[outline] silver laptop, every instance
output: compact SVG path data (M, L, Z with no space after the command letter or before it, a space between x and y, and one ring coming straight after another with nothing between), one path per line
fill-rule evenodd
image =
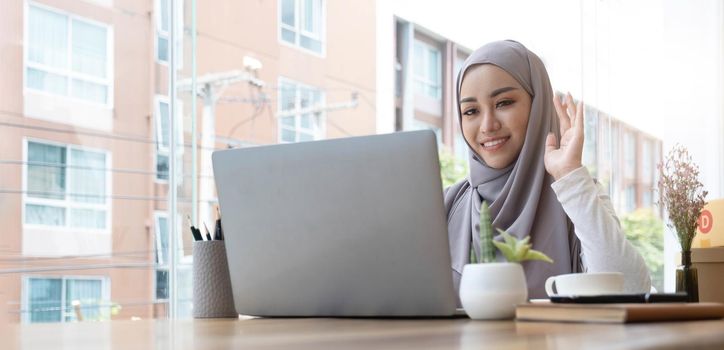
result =
M446 221L435 135L430 130L218 151L213 153L213 166L219 199L236 310L241 314L263 316L449 316L455 313L456 300L452 279Z

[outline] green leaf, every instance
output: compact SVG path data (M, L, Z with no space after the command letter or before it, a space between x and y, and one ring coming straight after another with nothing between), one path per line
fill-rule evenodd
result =
M517 262L515 259L515 255L513 250L511 246L504 244L506 243L496 241L492 241L493 245L498 248L505 257L509 262Z
M524 260L538 260L545 261L549 263L553 263L554 261L546 255L544 253L534 250L529 250L526 254L524 258Z

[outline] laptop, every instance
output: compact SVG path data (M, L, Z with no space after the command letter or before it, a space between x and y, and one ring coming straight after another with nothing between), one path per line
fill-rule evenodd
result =
M260 316L405 317L452 316L456 311L456 299L452 278L446 222L435 133L430 130L215 151L212 158L236 310L239 314Z

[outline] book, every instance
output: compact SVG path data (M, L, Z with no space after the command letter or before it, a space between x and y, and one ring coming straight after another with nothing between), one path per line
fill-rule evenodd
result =
M516 306L516 319L522 321L582 322L599 323L623 323L696 320L713 319L719 319L724 318L724 304L711 302L693 303L637 303L615 304L567 304L551 303L547 301L521 304Z

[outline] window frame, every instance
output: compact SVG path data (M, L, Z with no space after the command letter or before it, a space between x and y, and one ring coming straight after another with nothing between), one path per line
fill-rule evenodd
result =
M107 150L52 141L28 137L23 137L23 144L22 191L21 216L23 228L53 231L97 233L109 235L111 233L112 215L112 173L111 168L112 160L112 156L111 152ZM64 190L64 199L37 198L28 195L28 179L29 171L28 166L31 165L28 159L29 155L29 143L36 143L58 147L64 147L66 154L66 162L64 166L66 187ZM90 203L74 202L68 194L70 181L71 177L68 171L71 160L71 150L75 150L85 151L99 153L103 153L105 157L105 165L103 170L106 178L105 191L105 203ZM60 226L30 223L26 223L26 205L33 204L57 207L61 207L65 209L65 224ZM72 226L70 222L70 209L83 209L106 210L105 225L103 229L81 227Z
M312 130L314 133L313 140L321 140L326 138L326 111L323 110L326 105L326 93L324 89L301 83L285 77L279 77L278 82L279 89L277 94L281 94L282 89L281 85L294 85L295 96L294 107L294 111L284 111L282 107L282 101L281 97L277 97L277 143L290 143L303 142L299 140L299 132L309 134L309 129L301 127L301 117L304 111L300 108L301 104L301 89L307 89L319 91L320 97L320 106L321 110L316 130ZM295 141L291 142L282 139L282 132L289 129L283 126L282 121L286 117L294 117L295 125L294 124ZM313 107L306 109L308 110L314 109Z
M23 44L23 67L22 80L24 93L31 92L47 96L58 97L80 103L103 107L110 109L114 109L114 84L115 80L114 69L114 42L113 25L79 16L71 12L59 9L32 1L26 1L24 5ZM29 61L29 20L31 7L58 14L66 17L66 24L68 31L67 66L64 70L39 63ZM83 73L74 72L72 68L72 48L73 44L72 37L72 21L77 21L106 29L106 78L100 78ZM59 75L67 79L66 86L67 94L58 94L40 89L29 87L27 73L29 68L38 70L48 73ZM107 94L105 103L100 103L77 97L72 95L72 83L73 79L102 85L106 87Z
M302 0L294 0L294 15L295 23L294 27L290 26L282 21L282 2L285 0L277 0L277 22L278 20L277 30L278 42L283 45L297 49L321 58L326 58L326 21L327 15L326 0L319 0L319 11L320 15L319 26L319 35L315 35L313 32L309 32L303 29L303 19L304 21ZM320 42L320 52L309 49L301 45L300 35L304 35ZM282 34L283 29L293 31L295 35L295 42L291 43L283 39Z
M27 309L30 307L30 279L50 279L61 280L61 300L60 321L56 323L62 323L73 322L71 321L66 321L63 313L63 309L66 297L66 281L71 280L97 280L101 281L101 299L110 301L111 284L111 280L109 276L97 275L22 275L21 292L21 322L24 324L33 324L35 322L31 322L31 312ZM22 312L22 310L28 310L27 312ZM40 323L44 322L36 322Z
M159 58L159 47L158 42L160 37L165 39L170 44L170 29L164 29L162 23L162 18L163 14L161 10L161 0L154 0L154 17L155 27L153 48L154 46L154 61L158 64L164 66L169 67L169 60L163 60ZM176 68L179 69L183 68L183 6L177 5L175 8L178 13L176 13L177 19L174 23L176 24L176 45L174 53L176 54ZM171 20L169 17L169 27L171 24ZM169 5L171 0L169 0Z
M170 158L170 145L171 141L169 138L169 148L165 150L163 146L159 147L159 141L163 134L162 125L160 117L161 113L161 103L166 103L169 107L169 118L171 118L170 112L170 98L167 96L158 94L154 96L153 107L153 117L155 141L154 144L154 182L159 183L168 183L168 179L159 178L158 167L158 156L165 156ZM176 118L175 123L177 135L177 145L176 150L177 157L183 155L185 146L183 140L184 131L183 130L183 103L181 99L177 99L175 112L182 118ZM167 176L170 176L171 170L170 168ZM168 135L170 138L170 131Z
M426 75L429 71L430 64L430 51L436 51L438 59L438 77L439 81L430 80L428 76L420 76L416 74L416 69L412 68L413 78L416 83L421 83L425 86L425 90L421 95L415 88L415 94L424 96L431 99L438 100L442 100L442 77L443 73L442 64L443 66L442 57L442 50L419 39L415 38L413 41L413 46L412 50L414 56L415 49L415 45L421 45L423 50L423 70ZM434 87L436 92L436 96L432 96L427 93L427 88Z

